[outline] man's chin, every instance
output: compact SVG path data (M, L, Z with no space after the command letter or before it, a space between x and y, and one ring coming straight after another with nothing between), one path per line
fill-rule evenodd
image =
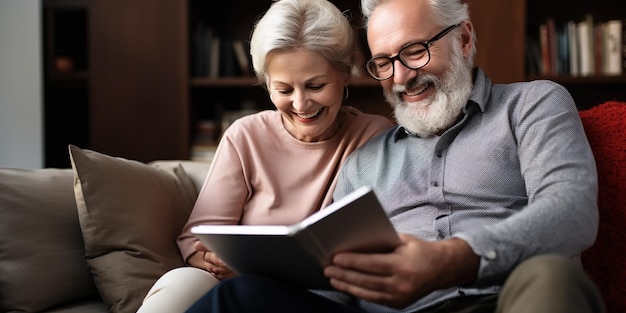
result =
M431 101L423 100L422 101L404 102L402 103L409 108L422 109L427 108L432 103Z

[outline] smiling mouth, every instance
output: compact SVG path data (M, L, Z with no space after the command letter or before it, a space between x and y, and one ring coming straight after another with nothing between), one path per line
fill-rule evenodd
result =
M310 119L315 117L319 115L323 110L323 108L320 108L319 110L309 114L300 114L296 113L297 116L302 119Z
M409 96L414 96L418 95L422 93L429 88L432 84L430 83L426 83L422 85L410 90L405 90L405 92L404 93Z

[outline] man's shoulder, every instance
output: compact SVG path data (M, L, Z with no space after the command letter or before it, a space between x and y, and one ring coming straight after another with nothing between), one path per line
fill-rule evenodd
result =
M504 92L512 93L529 94L544 93L547 91L554 91L562 93L568 93L567 89L559 83L550 80L542 79L536 80L516 82L505 84L495 84L492 86L493 90Z
M372 159L380 157L388 144L393 141L394 135L398 127L392 127L379 133L368 140L351 154L348 159L360 160L367 159Z

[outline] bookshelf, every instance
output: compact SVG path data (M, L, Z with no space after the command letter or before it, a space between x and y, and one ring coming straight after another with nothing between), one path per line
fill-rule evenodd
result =
M248 1L240 0L226 1L219 10L208 0L97 0L44 0L45 31L46 111L55 116L47 121L47 133L58 133L63 126L72 128L61 132L57 141L47 140L47 144L54 144L58 160L67 161L67 141L100 152L146 162L161 159L188 159L199 128L215 132L222 115L235 110L252 108L258 110L273 107L265 90L257 85L254 77L237 72L211 77L199 74L194 70L197 50L194 46L194 31L201 22L223 38L241 41L246 47L254 21L270 6L271 0ZM540 78L553 79L569 89L581 109L611 99L626 99L625 77L581 77L532 75L526 71L526 41L549 16L559 22L580 18L591 12L598 21L626 17L621 0L606 0L590 6L581 0L508 0L470 1L471 14L478 37L478 51L476 62L495 83L504 83ZM354 80L346 103L367 112L391 116L391 110L384 100L378 82L364 75ZM67 35L70 43L80 43L76 58L74 70L66 73L51 72L54 56L62 37ZM361 21L358 0L332 0L341 10L351 10L353 26L360 27ZM363 53L368 54L362 28L359 32ZM62 11L50 16L53 6Z
M257 1L253 3L240 1L231 1L223 11L212 10L209 3L199 0L190 0L189 12L190 66L190 104L191 108L190 123L190 146L194 145L194 134L197 128L192 125L205 125L206 121L219 120L222 112L235 110L253 101L257 109L273 108L268 96L260 86L255 85L255 78L239 74L223 73L217 77L207 74L208 70L202 71L200 64L207 61L198 61L198 54L211 50L206 48L198 47L198 40L203 37L197 35L197 29L210 28L212 36L247 42L254 22L270 5L272 1ZM507 58L493 58L491 52L506 55L512 55L523 60L524 28L518 23L523 23L524 16L517 13L525 8L525 0L514 0L510 3L494 0L478 1L472 8L472 18L479 22L476 28L479 34L481 47L485 47L485 53L479 49L477 64L485 68L494 81L505 82L520 80L524 75L524 63L511 63ZM392 117L391 109L384 99L378 82L372 79L363 71L363 75L354 79L350 87L350 96L345 104L357 107L363 111ZM363 55L363 61L369 57L365 33L359 8L359 1L347 0L331 0L341 11L350 10L351 22L359 38L359 46ZM223 12L237 12L237 19ZM499 43L505 38L510 44L504 45ZM500 27L493 27L493 23L498 23ZM517 17L511 20L506 15Z
M197 158L195 151L206 154L207 146L214 146L226 125L215 121L226 120L237 111L251 112L251 110L274 109L266 90L259 86L251 68L251 60L249 60L249 40L254 23L273 2L268 0L251 2L237 1L229 1L222 10L215 10L209 2L201 0L189 0L189 13L190 63L189 70L191 78L189 87L190 91L190 158ZM350 89L350 96L344 104L355 106L366 112L375 113L391 116L391 110L385 103L376 81L368 77L362 76L354 79ZM358 1L342 0L330 0L342 10L349 10L352 17L351 22L359 36L364 38L364 31L359 29L361 21ZM242 70L231 48L232 42L242 42L249 65L246 71ZM218 127L216 131L208 135L200 130L207 124L212 124ZM221 66L216 67L215 59L211 61L217 51ZM215 38L219 38L219 48L215 48ZM223 12L236 12L236 18ZM375 101L377 105L370 105Z
M528 0L528 10L526 35L529 40L539 40L539 26L551 19L557 27L563 27L568 21L581 22L591 15L594 26L612 20L620 20L626 24L626 4L619 0L606 0L595 3L590 7L587 1L578 0L566 1L554 1ZM589 75L573 75L568 72L564 72L545 74L537 70L527 69L526 79L549 79L564 85L571 93L580 109L588 108L605 101L612 100L626 100L626 69L622 66L621 74L606 74L594 67L593 73ZM622 62L626 62L626 50L621 53ZM526 61L529 66L532 62L531 55L527 55ZM626 43L623 39L621 50ZM591 62L594 62L593 51Z

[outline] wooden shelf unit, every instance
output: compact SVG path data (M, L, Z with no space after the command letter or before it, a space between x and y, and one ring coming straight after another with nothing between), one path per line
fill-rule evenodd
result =
M223 38L241 40L247 45L254 21L270 6L271 0L248 1L232 0L223 3L224 7L217 9L212 2L201 0L115 0L99 1L77 0L45 0L54 2L87 3L87 24L85 28L87 41L85 70L68 75L47 75L46 87L83 81L82 98L88 105L83 113L88 117L80 133L88 137L78 145L101 152L146 162L159 159L189 159L198 121L210 119L219 120L221 112L254 105L257 109L273 108L266 91L258 85L252 75L244 77L197 77L194 72L194 31L200 22L210 25ZM557 0L553 1L533 0L483 0L470 2L471 14L478 37L478 51L476 62L496 84L540 78L553 79L568 88L581 108L612 99L626 99L625 77L536 77L526 73L526 38L549 16L557 20L576 19L591 12L598 21L624 17L622 0L607 0L590 6L581 0ZM391 116L391 109L385 102L378 83L367 76L355 80L350 89L350 96L346 104L358 107L364 111ZM366 58L368 53L359 9L359 1L347 0L330 0L342 10L349 10ZM47 102L46 110L57 110ZM46 69L52 61L46 58Z

